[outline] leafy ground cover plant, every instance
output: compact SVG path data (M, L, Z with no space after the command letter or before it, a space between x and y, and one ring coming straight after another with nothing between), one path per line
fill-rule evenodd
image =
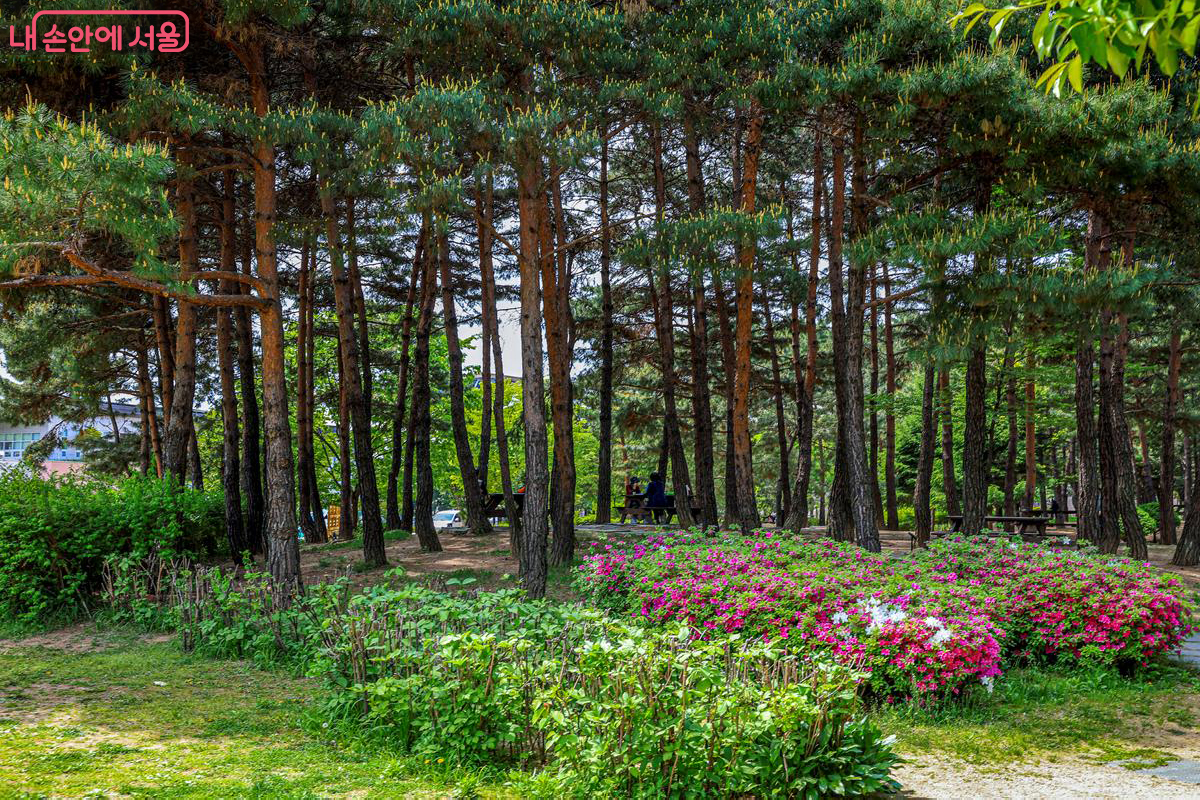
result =
M783 640L793 651L828 652L840 663L859 666L869 674L868 687L888 701L903 697L956 694L973 685L990 691L1004 659L1053 660L1132 666L1177 648L1190 629L1189 612L1177 580L1153 574L1145 565L1081 552L1064 552L1001 540L943 541L909 559L889 559L830 541L807 541L770 530L747 536L730 533L707 536L692 532L667 533L641 542L600 544L581 568L580 585L594 601L658 623L685 621L710 638L738 632L764 641Z
M195 570L174 576L175 615L187 646L197 652L286 665L323 679L329 692L321 714L333 730L354 731L365 741L434 762L481 768L540 768L564 792L583 796L660 797L730 794L745 796L854 796L896 788L889 775L896 758L887 739L863 715L857 687L863 675L830 661L801 661L776 644L736 640L702 641L685 624L651 628L586 607L527 600L517 590L450 594L411 584L376 585L352 596L344 580L316 586L284 603L265 575L251 575L235 580L217 570Z

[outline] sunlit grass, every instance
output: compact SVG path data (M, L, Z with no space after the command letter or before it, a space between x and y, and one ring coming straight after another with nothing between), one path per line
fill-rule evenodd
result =
M98 652L78 654L23 648L0 654L0 797L118 795L138 797L321 797L351 794L358 796L446 796L461 784L476 786L480 777L454 768L439 772L385 750L349 747L321 738L319 724L305 721L316 689L311 681L265 672L247 664L183 656L172 643L149 644L132 642ZM486 783L477 790L489 796L512 794L501 787L488 789Z

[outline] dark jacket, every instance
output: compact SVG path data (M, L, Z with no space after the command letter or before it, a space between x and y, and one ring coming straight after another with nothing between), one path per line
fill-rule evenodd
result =
M661 481L651 481L648 485L644 494L646 508L663 508L669 505L665 492L665 484Z

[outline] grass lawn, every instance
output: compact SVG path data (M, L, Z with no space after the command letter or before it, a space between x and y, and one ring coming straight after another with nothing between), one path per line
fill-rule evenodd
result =
M417 764L393 754L345 749L310 732L304 720L315 689L310 681L262 671L251 665L185 656L173 642L145 642L126 635L104 648L82 652L20 647L0 652L0 797L57 796L207 797L428 796L471 796L477 790L488 797L513 793L501 787L476 786L480 777L433 764Z
M1121 761L1131 768L1161 765L1177 750L1194 750L1200 746L1200 674L1181 666L1158 666L1128 681L1110 671L1079 669L1015 669L996 681L992 696L979 696L971 702L923 708L902 704L873 715L886 732L896 734L898 750L907 757L928 755L948 756L979 765L1072 756L1103 762Z

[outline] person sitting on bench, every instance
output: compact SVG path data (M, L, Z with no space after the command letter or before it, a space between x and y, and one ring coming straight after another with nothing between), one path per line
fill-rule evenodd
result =
M665 511L670 505L666 496L663 478L659 473L655 472L650 474L649 482L645 491L643 507L652 512L655 523L662 522L665 516Z

